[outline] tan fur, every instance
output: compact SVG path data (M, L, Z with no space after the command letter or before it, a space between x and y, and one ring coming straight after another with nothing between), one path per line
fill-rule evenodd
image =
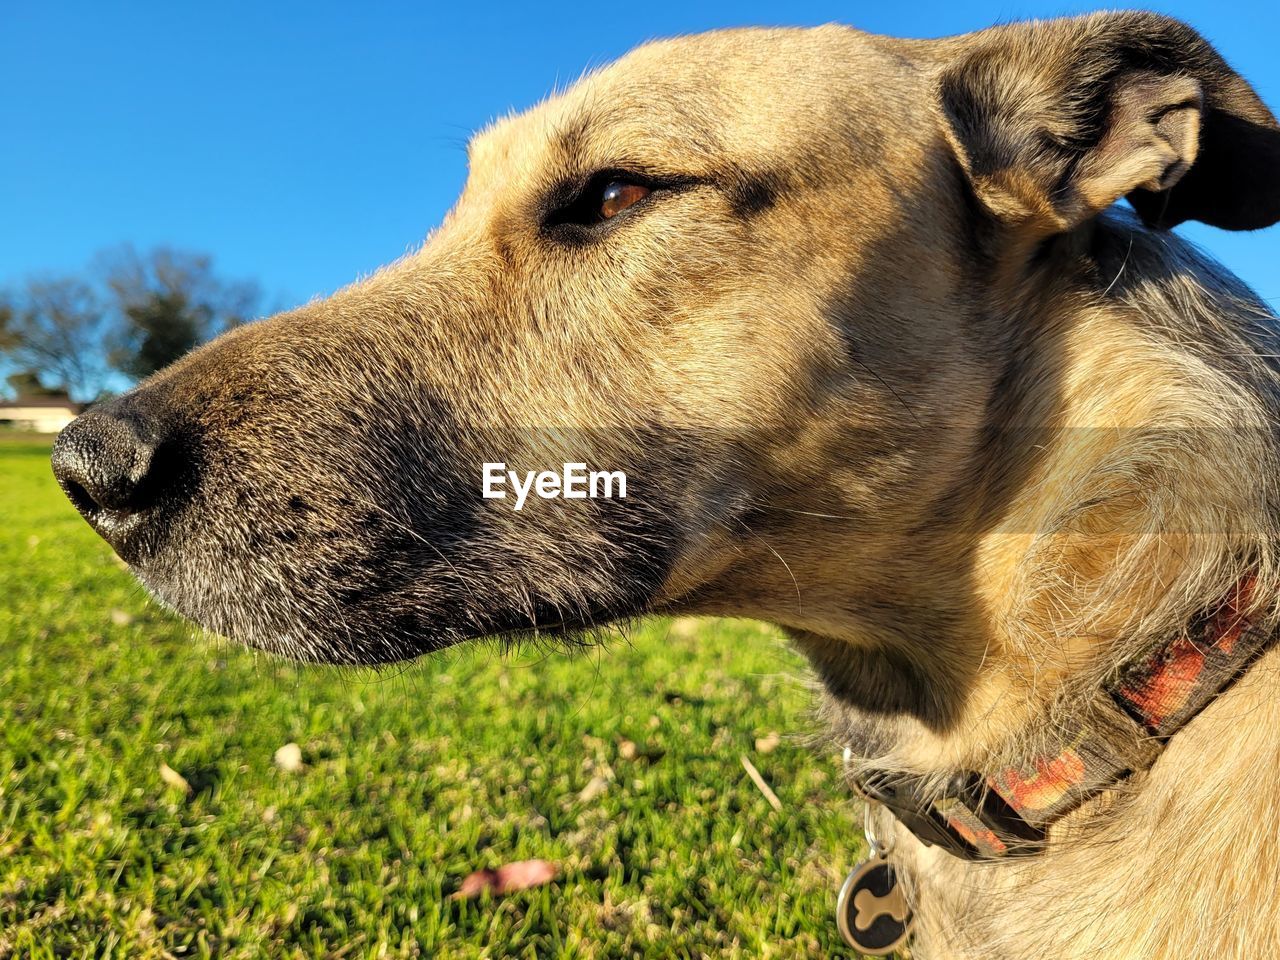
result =
M1257 618L1277 617L1276 322L1249 293L1173 236L1104 209L1125 194L1155 227L1193 218L1238 228L1271 222L1280 182L1239 170L1278 156L1274 120L1245 84L1187 27L1150 15L1115 15L1002 28L940 41L897 41L845 29L733 31L651 44L473 141L469 182L457 206L420 251L326 300L234 332L159 375L111 409L168 423L183 482L129 559L158 596L211 629L289 656L348 663L395 660L483 634L559 636L650 611L756 616L785 626L816 667L834 737L867 764L944 777L958 769L986 769L1074 721L1122 664L1174 633L1248 571L1259 577ZM1177 737L1155 766L1055 826L1047 853L1018 864L966 864L896 833L920 925L915 958L1279 957L1280 654L1273 652ZM574 459L628 472L635 494L627 504L533 502L524 514L479 498L479 463L499 460L530 470ZM546 224L565 185L613 169L673 183L606 232L571 243Z

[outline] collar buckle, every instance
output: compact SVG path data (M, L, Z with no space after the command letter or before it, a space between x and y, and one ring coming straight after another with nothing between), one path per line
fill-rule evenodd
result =
M995 859L1034 854L1040 850L1045 838L1044 831L1023 819L975 775L957 778L945 791L924 792L920 778L870 771L849 778L854 790L869 802L879 803L892 813L896 820L927 846L935 846L956 857L971 861Z

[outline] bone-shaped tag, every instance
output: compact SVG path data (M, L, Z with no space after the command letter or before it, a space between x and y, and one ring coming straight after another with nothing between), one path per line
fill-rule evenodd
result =
M858 930L868 930L878 917L887 915L900 924L905 922L910 915L910 910L900 885L895 884L886 896L878 896L869 889L859 889L855 895L853 902L856 912L854 923Z
M847 943L865 955L885 957L907 941L912 929L914 916L894 869L886 857L878 857L858 865L846 880L840 892L837 908L837 918L839 930Z

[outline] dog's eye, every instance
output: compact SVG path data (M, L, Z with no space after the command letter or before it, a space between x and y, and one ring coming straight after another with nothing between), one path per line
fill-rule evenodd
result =
M618 180L613 180L606 184L600 196L599 215L602 220L611 219L642 200L652 192L649 187L637 183Z
M565 189L558 198L553 195L552 208L543 221L548 228L569 228L576 230L598 228L639 204L651 195L668 185L651 182L638 175L628 175L625 171L602 171L570 191Z

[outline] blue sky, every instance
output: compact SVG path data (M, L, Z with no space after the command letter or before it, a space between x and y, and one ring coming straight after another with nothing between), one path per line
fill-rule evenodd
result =
M79 270L99 248L127 241L143 248L162 243L212 253L225 276L259 279L273 302L283 306L331 291L414 247L451 206L466 173L463 146L469 133L510 110L524 108L590 66L609 61L647 38L733 25L847 22L871 31L930 37L979 28L997 21L1091 9L1093 4L992 2L748 2L555 5L484 3L131 3L0 0L0 286L32 273ZM1280 107L1280 61L1275 56L1280 4L1193 1L1158 8L1193 22L1255 85L1275 110ZM1239 236L1194 226L1188 232L1269 298L1280 303L1280 228Z

